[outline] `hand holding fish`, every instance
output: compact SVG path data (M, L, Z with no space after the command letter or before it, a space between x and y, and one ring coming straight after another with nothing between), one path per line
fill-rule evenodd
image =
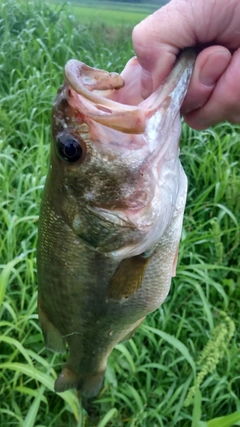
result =
M195 46L201 50L196 61L191 82L181 110L188 125L198 130L206 128L219 122L225 120L235 123L240 123L240 87L239 83L240 77L240 34L239 30L240 12L240 0L217 0L213 1L205 0L173 0L137 25L133 32L133 45L139 61L142 67L142 93L144 98L158 87L160 83L168 74L180 50L187 47Z

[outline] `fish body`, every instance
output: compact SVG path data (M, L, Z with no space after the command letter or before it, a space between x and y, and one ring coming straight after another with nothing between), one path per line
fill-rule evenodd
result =
M175 273L187 188L187 179L179 161L180 109L190 79L194 61L193 53L185 51L182 55L166 82L145 101L140 96L140 68L135 57L129 62L121 75L91 68L75 60L69 61L65 68L65 84L59 89L53 108L52 121L53 137L51 148L51 160L41 206L37 258L39 289L38 309L40 322L47 347L57 352L66 352L66 343L69 348L69 357L55 384L55 389L58 393L74 387L89 398L96 395L101 387L108 357L116 344L130 338L144 318L162 304L168 293L172 277Z

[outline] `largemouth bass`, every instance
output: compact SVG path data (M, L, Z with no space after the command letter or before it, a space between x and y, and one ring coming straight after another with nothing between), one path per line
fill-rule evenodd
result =
M53 106L51 160L41 206L37 258L39 285L39 317L46 346L56 352L64 353L68 344L69 357L55 384L55 392L61 392L76 387L83 395L91 397L97 394L101 387L109 355L116 344L130 338L144 318L162 304L168 293L172 277L175 273L187 188L187 179L179 160L179 140L181 129L180 110L192 72L194 57L192 51L184 51L172 72L159 89L145 100L140 97L140 67L135 57L130 60L121 75L92 68L76 60L70 60L65 67L65 83L59 90Z

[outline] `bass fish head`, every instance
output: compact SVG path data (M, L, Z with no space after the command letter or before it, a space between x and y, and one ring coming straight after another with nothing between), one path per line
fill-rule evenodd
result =
M140 67L135 57L130 60L121 75L92 68L76 60L70 60L65 67L65 83L59 90L53 106L52 123L53 139L51 149L51 163L48 181L52 202L56 213L76 233L76 239L80 239L92 249L118 259L137 255L147 251L157 243L166 229L176 208L176 201L182 179L182 169L178 159L180 131L181 127L179 111L189 83L195 56L189 51L184 51L168 78L158 90L145 100L140 97Z

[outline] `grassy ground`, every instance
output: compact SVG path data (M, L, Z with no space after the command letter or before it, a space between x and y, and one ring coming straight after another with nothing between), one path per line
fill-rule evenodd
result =
M127 12L123 10L111 10L100 8L79 6L77 5L71 5L71 10L74 15L79 21L79 22L88 23L104 22L106 25L111 26L119 25L126 26L132 26L132 27L138 23L146 17L149 14L144 12L130 11ZM104 39L104 33L101 33L101 35Z
M90 2L73 2L69 3L68 8L69 12L80 22L86 24L90 24L103 23L108 26L114 27L117 26L128 27L132 27L138 23L146 17L153 11L153 7L149 6L142 7L138 7L133 5L119 3L109 2L107 4L104 2L99 2L95 0ZM105 35L104 33L104 29L100 30L98 36L100 35L104 39ZM50 4L57 5L61 4L61 2L52 0Z
M79 401L73 390L57 396L53 391L53 383L64 359L45 350L37 316L36 242L39 205L47 169L50 134L49 126L51 103L63 79L62 69L68 58L75 57L97 67L119 72L132 54L130 32L110 29L104 24L85 26L77 24L68 9L58 12L36 2L27 4L9 0L0 8L0 262L1 266L0 285L0 427L14 426L93 427L157 427L161 426L188 427L205 427L204 422L217 417L232 416L231 421L223 426L239 425L239 415L230 415L240 410L239 343L240 290L239 285L239 238L240 185L239 164L239 126L232 126L226 123L201 133L188 129L184 124L181 145L181 159L189 179L189 190L177 274L166 302L147 319L133 338L128 343L118 345L110 357L104 386L98 397L90 401ZM189 389L194 383L202 385L191 391L195 399L186 407L185 400ZM208 423L208 427L221 427L221 419L214 423ZM198 364L198 360L208 342L207 348ZM99 29L104 30L100 40Z

